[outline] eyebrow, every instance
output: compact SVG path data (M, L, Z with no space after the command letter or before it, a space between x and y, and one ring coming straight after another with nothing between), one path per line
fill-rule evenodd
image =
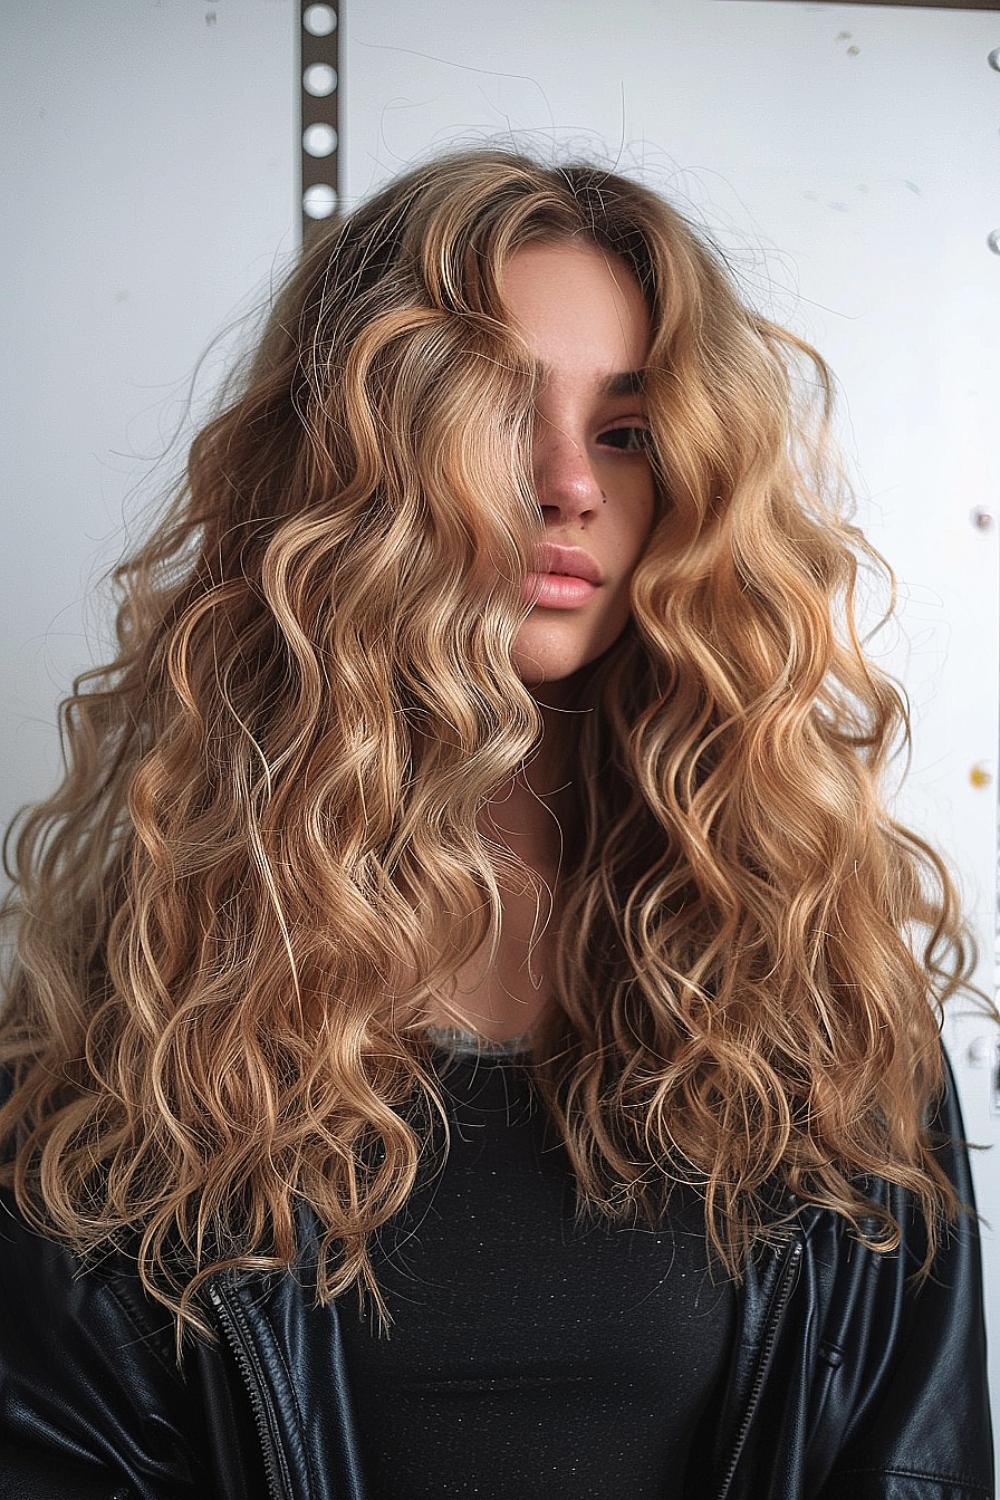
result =
M644 370L639 369L614 373L599 383L600 394L613 398L644 395L646 387L646 375ZM549 374L548 367L543 364L535 365L536 377L544 386Z
M645 390L645 372L641 370L633 370L614 374L601 384L602 393L612 397L620 397L643 394Z

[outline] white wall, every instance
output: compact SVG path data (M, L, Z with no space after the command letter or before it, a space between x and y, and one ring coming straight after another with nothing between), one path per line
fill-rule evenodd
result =
M136 523L145 497L166 479L170 463L151 471L183 416L196 360L237 311L266 294L269 277L295 247L298 218L294 184L297 155L296 8L291 0L51 0L4 5L0 11L0 155L5 207L2 249L0 428L0 765L0 817L5 825L16 807L49 788L57 762L53 709L73 675L93 662L94 607L84 602L95 580L123 551L123 513Z
M998 640L998 530L972 526L974 508L999 512L996 409L1000 390L1000 260L985 243L1000 221L1000 75L986 61L1000 41L1000 16L988 13L722 0L445 0L418 7L395 0L351 0L346 8L343 112L347 201L442 144L499 137L605 155L667 192L711 229L743 274L749 296L820 346L844 383L846 440L859 485L862 520L902 578L902 635L882 642L886 661L904 672L917 711L913 773L899 809L956 860L983 952L979 981L994 987ZM148 471L182 417L192 367L215 333L260 296L295 245L295 4L284 0L51 0L0 11L0 151L9 210L3 239L0 485L0 756L0 819L50 786L56 763L53 711L72 674L92 662L95 621L83 605L95 577L120 551L123 512L139 525L142 499L170 470ZM956 1018L948 1029L972 1139L996 1143L986 1069L971 1067L968 1048L986 1034L981 1022ZM1000 1244L986 1238L995 1390L1000 1392ZM992 1152L974 1158L982 1211L1000 1225L1000 1169ZM994 776L991 786L972 785L975 767Z

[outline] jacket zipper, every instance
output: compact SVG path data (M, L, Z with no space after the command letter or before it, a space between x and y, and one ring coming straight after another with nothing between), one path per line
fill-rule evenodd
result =
M755 1414L772 1352L780 1328L781 1320L795 1284L795 1275L803 1250L801 1241L794 1239L787 1245L778 1289L771 1308L761 1347L753 1383L744 1413L732 1447L731 1454L718 1495L718 1500L726 1500L742 1451L749 1428Z
M250 1400L259 1437L269 1500L287 1500L292 1492L279 1471L276 1415L265 1400L258 1359L253 1344L252 1337L239 1308L226 1299L218 1283L210 1283L208 1291L229 1345L239 1368Z

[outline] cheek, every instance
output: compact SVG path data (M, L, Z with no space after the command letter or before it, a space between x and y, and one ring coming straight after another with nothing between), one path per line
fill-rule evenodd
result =
M653 530L657 514L656 490L651 475L647 475L642 483L638 485L625 512L628 518L628 525L622 539L623 544L622 551L627 558L630 569L636 565L642 556Z

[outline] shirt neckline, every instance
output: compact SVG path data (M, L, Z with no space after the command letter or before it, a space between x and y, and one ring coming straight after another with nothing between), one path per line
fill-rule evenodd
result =
M528 1058L531 1050L530 1031L514 1037L497 1041L459 1027L451 1026L447 1027L427 1026L426 1034L436 1048L450 1056L475 1060L518 1060Z

